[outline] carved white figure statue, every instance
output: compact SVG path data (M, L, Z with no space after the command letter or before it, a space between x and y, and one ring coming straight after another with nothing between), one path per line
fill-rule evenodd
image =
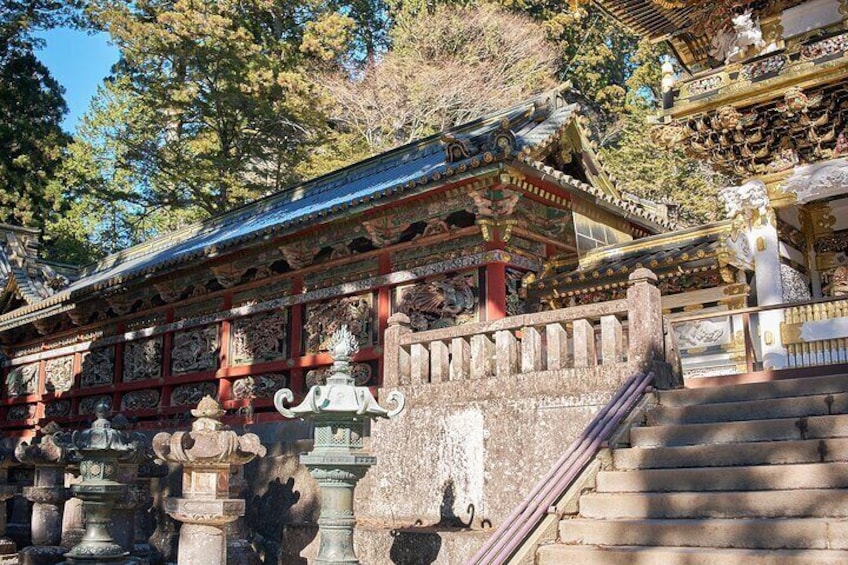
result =
M752 46L758 53L764 53L773 50L775 46L771 45L767 46L763 38L759 20L753 18L751 11L747 11L731 18L733 28L714 36L709 54L717 60L722 60L727 64L744 59L748 51Z
M751 180L739 186L729 187L723 190L720 194L720 198L723 200L728 218L734 218L740 215L747 217L753 215L757 212L764 213L769 205L768 193L765 185L762 181L756 180Z

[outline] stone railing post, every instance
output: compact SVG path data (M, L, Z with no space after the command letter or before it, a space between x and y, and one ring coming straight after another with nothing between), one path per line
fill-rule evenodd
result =
M654 362L664 360L664 344L663 319L660 290L657 285L658 280L656 275L648 269L642 268L635 270L629 277L629 286L627 290L628 314L629 362L634 371L647 372L654 368Z
M55 442L55 434L61 433L61 428L53 421L42 427L40 437L31 444L21 443L15 450L15 456L22 464L34 466L34 486L24 487L23 492L25 498L33 503L31 525L32 546L22 549L19 553L19 561L21 565L39 565L59 562L67 549L60 546L62 534L62 518L64 503L69 496L64 484L67 451Z
M400 313L395 313L388 320L388 327L385 334L383 364L383 387L396 387L402 384L408 384L411 372L410 355L399 345L402 337L412 333L411 322L407 315Z
M245 513L245 500L230 498L230 479L233 466L242 465L265 454L266 450L256 435L250 433L239 436L219 422L224 413L219 403L207 395L191 413L196 418L190 432L160 433L153 438L153 449L160 460L183 465L183 498L166 498L164 505L165 511L182 524L179 537L178 565L225 565L227 561L227 547L224 526Z

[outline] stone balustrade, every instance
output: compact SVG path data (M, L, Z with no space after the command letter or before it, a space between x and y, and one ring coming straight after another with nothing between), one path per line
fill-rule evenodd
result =
M388 387L496 377L550 370L592 367L626 362L636 369L647 369L652 361L664 359L665 351L662 306L656 276L648 269L640 269L632 273L626 299L509 317L493 321L414 333L405 314L396 314L389 319L384 366L384 386Z

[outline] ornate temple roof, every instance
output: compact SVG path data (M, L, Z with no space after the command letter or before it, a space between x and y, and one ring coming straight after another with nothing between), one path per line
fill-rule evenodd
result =
M39 311L53 309L93 293L159 274L192 261L217 257L247 245L279 237L366 210L389 201L422 193L467 178L496 173L508 167L531 168L566 190L605 207L652 234L674 228L674 222L621 196L589 148L580 152L593 163L584 163L588 179L594 186L545 166L541 161L543 150L560 141L569 126L576 125L581 112L578 104L566 101L566 86L510 108L400 147L285 190L217 217L192 225L109 256L83 269L78 279L61 292L44 296L25 307L0 317L0 323L40 317Z
M731 15L749 9L759 18L765 18L800 4L806 0L594 0L603 10L638 34L653 41L667 40L675 50L681 62L687 65L708 60L711 42L715 36L730 24Z
M684 278L692 278L705 273L713 273L716 279L720 281L720 269L729 264L735 267L744 267L747 260L739 250L728 248L734 244L728 239L732 233L732 226L729 220L679 231L651 236L630 242L598 248L587 253L578 262L553 260L547 264L539 280L530 282L526 293L532 303L552 304L558 307L568 306L572 302L580 304L582 299L594 301L597 294L607 292L626 289L629 274L639 268L648 268L656 273L661 282ZM678 280L674 283L668 282L663 294L683 291L687 282Z
M74 267L47 262L38 258L38 230L8 225L0 223L0 310L5 311L22 304L30 305L38 303L67 287L78 276Z

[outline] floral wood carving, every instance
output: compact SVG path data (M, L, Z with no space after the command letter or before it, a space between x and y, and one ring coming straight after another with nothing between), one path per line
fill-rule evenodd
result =
M8 397L13 397L24 396L37 393L38 383L39 363L32 363L26 365L14 367L9 373L6 378L6 392Z
M172 370L174 374L212 370L217 367L218 339L218 333L217 326L208 326L179 332L174 334L173 345L171 357L172 365Z
M163 301L167 303L171 303L180 299L185 289L185 284L175 281L168 281L166 282L153 284Z
M315 353L327 351L327 342L333 333L343 325L347 325L349 329L359 341L360 346L370 345L372 341L372 327L373 321L372 294L349 297L344 297L320 303L308 304L305 309L305 316L304 329L306 353Z
M235 380L232 386L232 395L234 399L241 400L245 400L255 398L266 398L273 397L277 390L286 386L287 382L286 375L277 373L275 374L266 374L247 377Z
M148 379L157 378L161 375L162 357L162 341L161 336L149 339L127 342L124 347L123 382L131 382Z
M96 406L103 401L111 408L112 399L110 395L98 395L94 396L86 397L80 400L78 411L80 415L89 415L94 414Z
M45 418L54 418L65 417L69 415L71 410L71 402L68 400L55 400L45 404Z
M111 348L102 348L93 350L83 353L81 375L81 386L88 387L113 383L115 365L114 360L114 350Z
M233 364L244 364L285 358L286 354L287 328L287 310L277 310L235 320L232 325L231 359Z
M19 421L23 420L34 419L36 415L36 405L32 404L25 404L21 405L14 405L9 408L7 414L7 421Z
M45 364L45 387L48 392L64 392L70 390L73 384L73 356L66 356L48 360Z
M413 327L417 331L454 326L476 321L478 299L477 278L476 274L458 274L413 285L398 290L397 310L409 316Z
M353 377L357 386L363 386L370 383L372 375L372 369L370 365L366 363L351 363L350 373ZM331 367L328 366L308 371L305 378L306 385L309 387L327 384L326 381L331 372Z
M155 408L159 405L160 395L159 391L154 389L141 390L129 392L123 395L121 403L121 409L130 411L134 410L151 409Z
M217 396L217 387L216 383L208 382L202 382L200 383L193 383L179 386L174 388L171 395L171 405L176 406L196 404L206 396Z

